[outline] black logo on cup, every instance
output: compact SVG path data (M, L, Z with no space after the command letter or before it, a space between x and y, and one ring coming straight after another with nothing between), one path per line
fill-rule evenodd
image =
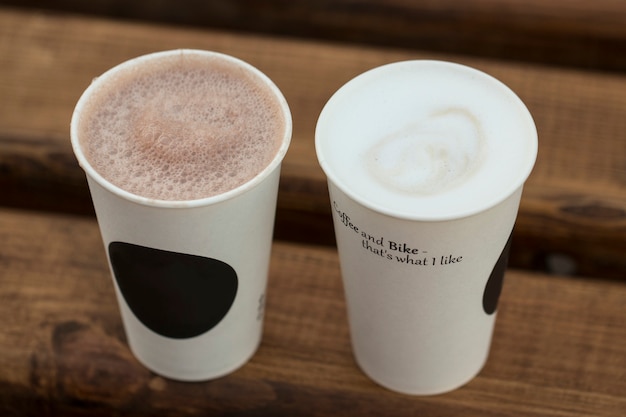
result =
M211 258L156 249L122 242L111 242L109 246L109 254L115 279L126 302L139 321L154 332L166 337L181 339L195 337L212 329L223 319L233 304L237 290L238 280L235 270L227 263Z
M508 257L512 239L512 234L511 234L502 252L491 273L486 285L483 296L483 308L486 314L491 315L496 311L502 287L504 276L508 262Z

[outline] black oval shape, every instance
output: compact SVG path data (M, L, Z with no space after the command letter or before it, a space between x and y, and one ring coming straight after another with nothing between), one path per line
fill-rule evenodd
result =
M109 255L115 279L126 302L139 321L154 332L163 336L178 339L195 337L212 329L223 319L232 306L237 292L238 280L235 270L228 264L216 259L168 251L122 242L110 242L109 247Z
M482 302L485 313L489 315L493 314L496 310L501 292L504 276L508 263L508 259L512 238L512 233L508 239L490 275L485 288Z

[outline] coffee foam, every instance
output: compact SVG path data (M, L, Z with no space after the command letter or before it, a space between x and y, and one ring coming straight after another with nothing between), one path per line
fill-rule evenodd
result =
M481 124L468 109L456 108L449 108L432 112L422 119L401 127L376 143L367 151L365 161L372 176L389 188L403 193L424 195L440 193L461 183L478 169L483 158L485 150L485 139Z
M536 150L536 132L530 114L515 94L500 82L481 72L456 64L434 61L408 61L375 68L350 81L331 98L323 110L316 128L316 146L320 164L330 179L344 191L367 206L401 217L423 219L451 218L483 209L508 196L523 183L533 166Z
M129 192L148 198L163 200L192 200L213 196L233 189L252 179L272 161L281 146L285 132L285 117L275 94L264 82L239 65L213 56L182 53L145 61L142 66L130 66L116 73L94 90L81 114L78 127L81 146L86 157L95 170L109 182Z

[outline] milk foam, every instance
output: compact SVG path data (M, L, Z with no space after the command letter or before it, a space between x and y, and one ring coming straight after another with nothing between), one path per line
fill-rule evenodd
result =
M351 196L366 205L391 214L407 218L444 219L478 211L505 198L522 185L533 166L537 147L536 129L528 110L514 93L497 80L479 71L456 64L434 61L408 61L375 68L350 81L331 98L321 113L316 130L316 148L321 165L330 180Z
M374 178L391 189L412 194L433 194L440 193L463 182L477 170L483 158L485 150L484 135L480 122L467 109L457 108L437 110L414 122L401 127L373 145L366 153L367 168Z
M237 64L216 58L180 52L180 54L147 61L141 66L128 67L112 76L91 94L78 122L81 146L92 167L108 181L125 190L144 197L162 200L193 200L212 196L231 190L252 179L272 161L281 146L285 132L285 116L274 92L261 80Z

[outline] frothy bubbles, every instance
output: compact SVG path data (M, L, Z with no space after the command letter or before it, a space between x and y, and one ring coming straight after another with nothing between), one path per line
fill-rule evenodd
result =
M127 191L145 197L163 200L191 200L213 196L233 189L253 178L271 162L280 147L284 133L284 118L280 106L273 94L263 83L235 64L212 58L181 54L118 74L106 87L98 90L83 113L80 136L83 149L92 166L108 181Z

